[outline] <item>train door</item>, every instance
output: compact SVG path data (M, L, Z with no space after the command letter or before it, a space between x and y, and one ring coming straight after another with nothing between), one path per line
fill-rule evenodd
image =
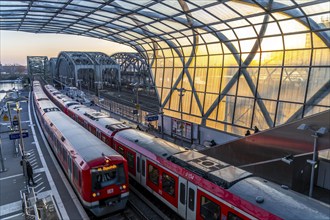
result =
M196 206L197 190L197 186L194 184L190 182L188 182L187 200L186 211L187 209L187 214L186 219L190 219L192 220L196 219Z
M141 165L141 170L140 183L141 185L146 186L146 158L142 155L140 155Z
M186 179L185 179L180 176L179 175L178 192L179 192L178 197L178 212L181 217L185 219L186 219L186 215L187 199L187 187L188 183Z

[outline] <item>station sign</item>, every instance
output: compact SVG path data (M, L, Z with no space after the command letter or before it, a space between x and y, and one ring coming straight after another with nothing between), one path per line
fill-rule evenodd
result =
M20 134L18 131L17 133L13 133L9 134L9 138L10 140L19 139L20 138ZM28 133L29 132L22 132L22 138L25 138L29 136Z
M158 115L147 115L146 117L145 115L145 120L150 122L151 121L157 121L159 117Z

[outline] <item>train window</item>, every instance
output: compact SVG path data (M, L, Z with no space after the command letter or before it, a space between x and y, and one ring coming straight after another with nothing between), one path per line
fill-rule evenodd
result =
M140 157L137 157L137 172L140 172Z
M135 166L134 161L134 154L130 152L127 152L127 157L128 167L135 169L134 168L134 164Z
M76 182L79 182L79 172L76 164L74 162L73 165L73 176Z
M228 212L227 219L230 220L242 220L242 218L241 218L235 214L230 212Z
M180 184L180 202L185 205L185 184L181 183Z
M119 153L123 156L125 156L124 148L120 146L118 146L118 151L117 149L118 153Z
M189 198L188 202L189 200L188 206L190 210L194 211L194 206L195 200L194 202L195 198L195 191L191 188L190 187L188 192L189 194Z
M152 165L149 164L148 169L148 177L151 182L158 186L159 178L159 170Z
M146 177L145 176L145 160L142 160L142 176Z
M125 179L125 175L124 168L123 164L118 164L116 168L114 169L104 171L100 171L97 169L92 169L92 174L93 190L99 190L103 188L114 184L119 185L124 184L126 183Z
M175 197L175 182L174 178L170 176L165 173L163 173L162 176L162 190L167 193L173 197Z
M200 210L200 215L204 218L202 219L206 219L219 220L220 219L221 211L221 210L220 206L207 198L203 196L201 196L201 198L200 205L201 203Z

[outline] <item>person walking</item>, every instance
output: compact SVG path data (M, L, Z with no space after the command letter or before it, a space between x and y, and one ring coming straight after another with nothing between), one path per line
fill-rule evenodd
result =
M27 171L28 181L28 185L31 186L30 181L32 180L33 185L36 185L33 178L33 169L29 161L27 161L26 164Z

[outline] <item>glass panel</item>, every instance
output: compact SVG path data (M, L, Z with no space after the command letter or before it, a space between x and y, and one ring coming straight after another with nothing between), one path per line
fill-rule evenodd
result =
M276 52L262 52L261 57L261 66L282 66L283 60L283 51L278 51Z
M165 173L163 173L162 176L162 190L170 195L170 196L175 197L176 197L175 192L175 187L176 189L175 182L174 178Z
M309 69L307 68L285 68L283 72L281 90L280 95L280 99L283 100L295 102L304 102L304 97L305 97L307 81L308 73Z
M306 106L305 108L305 112L304 117L305 117L315 114L328 110L330 110L330 107L326 107L314 106ZM330 97L328 97L328 100L330 100Z
M205 10L211 13L215 16L216 16L221 20L226 20L235 18L239 18L241 16L226 6L227 5L222 4L218 4L220 5L216 5L206 8L205 9ZM216 21L218 21L217 19Z
M197 56L196 59L196 66L199 67L207 67L208 65L208 60L209 62L208 58L210 57L206 56Z
M232 83L235 82L237 81L233 78L234 74L235 76L237 75L237 71L239 71L239 69L237 68L224 68L223 71L223 75L221 87L222 90L221 93L234 95L236 92L236 83Z
M252 118L253 109L254 99L237 97L236 104L234 122L234 124L239 125L246 127L250 127Z
M290 66L309 66L310 64L311 54L311 50L298 50L294 51L286 51L285 54L285 64L283 65ZM299 59L296 58L300 57L299 58Z
M164 79L163 83L163 87L167 88L171 88L173 76L172 77L173 69L174 68L165 68L164 78L163 81Z
M253 87L251 89L249 85L250 84L248 84L244 74L241 74L239 79L239 83L238 94L240 96L245 96L254 97L254 93L255 93L254 89L256 88L256 82L258 74L258 69L256 68L252 69L249 69L247 72L247 76L248 78L251 82Z
M256 6L256 5L245 3L243 1L241 2L227 2L226 4L230 6L232 8L237 11L242 15L244 16L248 15L252 15L258 13L262 13L264 12L261 8Z
M188 206L190 210L194 211L195 203L195 191L191 188L189 188L188 195L189 196L188 201Z
M235 214L231 213L233 212L228 212L227 219L230 220L243 220L243 219L239 217Z
M274 120L277 102L275 101L259 100L259 102L263 102L264 106L266 107L267 111L266 113L263 113L261 110L258 102L256 102L255 106L254 117L252 125L252 127L256 126L261 130L265 130L269 128L271 126L273 126L273 124L269 125L268 124L265 118L264 114L268 114L269 116L272 120L272 123Z
M238 37L238 38L242 39L243 38L256 38L257 36L255 31L250 25L249 27L239 28L237 28L234 30Z
M291 116L300 108L302 108L302 105L298 104L291 103L279 102L278 108L276 116L276 121L275 126L277 126L286 123ZM301 118L302 117L300 113L300 116L295 117L297 118Z
M224 58L224 66L227 67L234 66L238 66L238 64L234 56L230 54L231 55L225 55Z
M210 94L206 94L206 97L204 107L204 112L207 112L211 106L217 98L219 95ZM215 110L213 110L211 115L209 117L210 119L214 119L215 121L216 117L217 109L216 107Z
M200 205L201 203L200 210L200 214L203 219L217 220L220 219L221 214L221 210L220 206L207 198L203 196L201 196L201 200Z
M311 99L317 93L319 93L319 95L317 96L321 97L322 95L323 94L327 92L329 90L320 90L322 87L328 83L329 83L330 79L329 68L319 68L315 67L311 69L310 77L309 79L308 86L307 101Z
M181 78L181 74L183 70L182 68L174 68L172 84L172 88L176 82L181 79L180 76Z
M198 10L196 13L195 11L191 13L194 18L194 19L198 20L203 23L206 24L218 22L219 20L211 14L201 10Z
M207 81L206 92L215 93L219 93L220 86L221 74L222 69L220 68L209 68L208 71Z
M329 50L325 44L325 42L321 39L320 38L320 37L313 33L312 35L313 39L313 46L314 50L316 48L327 48ZM330 31L327 32L328 38L329 36L330 38ZM324 34L325 33L326 33L326 32L321 32L320 31L320 35ZM330 24L329 25L330 27Z
M164 68L160 68L158 67L155 72L155 84L160 87L162 86L163 82L163 76L164 78L163 74Z
M196 68L195 73L195 77L194 82L195 90L198 91L204 92L205 91L206 81L207 72L207 68Z
M315 14L323 12L329 13L329 2L322 2L324 3L315 4L304 7L302 7L302 10L308 15Z
M281 29L283 33L289 33L300 32L308 30L306 26L305 26L301 23L293 19L292 20L280 21L279 23L281 27Z
M159 170L152 165L149 164L148 169L148 179L154 184L158 186L159 182Z
M181 183L180 184L180 202L185 205L186 204L185 193L185 184Z
M217 120L220 121L231 123L232 121L234 109L235 99L235 97L231 96L224 96L224 98L220 101L219 105L218 116Z
M311 34L309 33L305 34L288 35L284 36L285 49L298 49L311 48Z
M96 169L94 168L91 170L92 174L92 185L93 191L96 191L108 186L115 184L124 184L126 183L125 176L124 168L123 164L119 164L117 165L113 165L108 168L109 167L103 167L108 169L105 169L100 168Z
M281 77L281 69L279 68L273 69L275 68L262 68L261 67L260 72L258 87L258 92L260 96L260 97L264 98L273 99L277 99L278 95L278 91Z
M314 49L313 52L313 65L328 66L330 65L330 49Z
M130 152L127 152L127 157L128 167L132 168L133 170L135 167L135 162L134 158L135 160L135 155Z
M281 35L276 37L268 37L262 38L261 45L261 50L264 51L281 50L283 50L283 43Z
M209 66L212 67L220 67L222 66L223 56L219 55L215 55L213 56L209 56Z

